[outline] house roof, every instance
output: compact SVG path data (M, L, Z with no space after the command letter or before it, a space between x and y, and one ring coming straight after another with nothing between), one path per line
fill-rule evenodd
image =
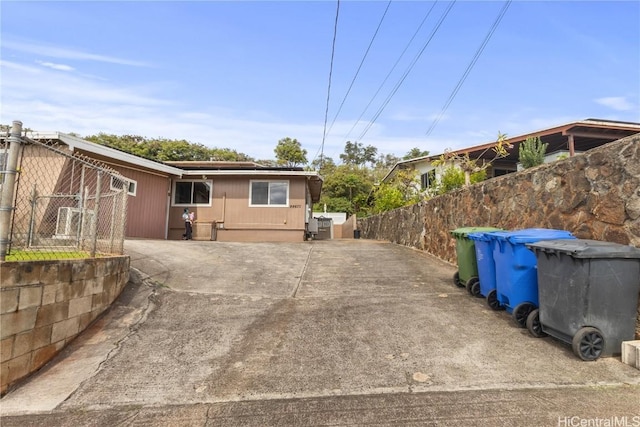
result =
M573 135L575 151L586 151L602 145L640 132L640 123L615 121L600 119L587 119L508 138L505 142L511 147L507 148L508 155L500 160L503 163L517 163L519 155L519 145L530 137L540 137L541 141L548 144L547 153L551 153L562 150L568 150L568 137ZM469 154L470 158L491 160L494 156L493 148L497 141L493 142L450 151L454 154ZM406 168L410 165L426 161L432 161L437 159L443 154L437 154L399 161L394 166L385 176L382 181L386 181L398 169Z
M137 156L112 148L88 141L82 139L74 136L59 132L32 132L27 134L28 137L35 140L59 140L68 146L70 150L93 154L99 157L111 159L145 168L154 171L176 176L181 176L183 171L180 169L166 164L154 161Z
M30 139L39 140L57 140L63 142L73 151L78 151L82 153L89 153L101 160L111 159L141 167L157 172L168 174L179 178L199 176L255 176L275 178L282 177L306 177L311 197L314 203L319 201L322 187L323 179L317 172L305 170L299 167L292 168L280 167L266 167L254 162L206 161L170 161L162 163L147 159L60 132L31 132L27 134Z

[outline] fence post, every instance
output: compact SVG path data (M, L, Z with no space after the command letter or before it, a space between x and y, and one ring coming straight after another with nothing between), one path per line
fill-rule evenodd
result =
M98 171L97 175L96 190L94 206L94 213L91 219L91 224L90 229L92 240L90 255L91 257L95 257L97 248L98 233L97 224L100 206L101 191L102 183L103 171Z
M21 146L22 122L15 120L12 124L10 135L8 139L10 145L6 165L6 170L2 171L2 191L0 197L0 261L5 261L10 241L9 237L10 231L11 218L14 208L13 204L19 151Z
M33 237L35 225L35 215L37 204L37 185L35 182L33 185L31 199L31 208L29 225L28 234L28 241L27 246L32 248L33 242Z
M123 186L122 199L122 206L120 212L121 217L120 220L120 225L121 235L119 241L120 245L118 254L124 254L124 241L126 237L126 221L127 217L128 197L128 183L125 183L125 186Z

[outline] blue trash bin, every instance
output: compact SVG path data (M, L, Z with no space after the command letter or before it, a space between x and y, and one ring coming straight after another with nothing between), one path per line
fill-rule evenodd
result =
M517 325L522 328L526 327L526 321L529 313L539 306L537 271L537 259L533 251L527 248L526 244L546 240L576 239L570 232L563 230L536 228L530 228L505 232L494 232L493 236L496 240L493 250L496 272L496 290L495 297L500 306L504 307L512 316ZM491 291L487 298L489 305L494 301L490 301Z
M496 281L495 262L493 258L493 247L496 239L492 236L493 232L477 232L468 234L468 238L475 242L475 248L478 274L479 282L472 286L470 293L477 297L487 297L488 294L496 289ZM498 304L494 309L500 309L503 307Z

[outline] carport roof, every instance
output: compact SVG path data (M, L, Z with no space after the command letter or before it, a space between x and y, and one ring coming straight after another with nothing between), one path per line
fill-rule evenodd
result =
M523 142L530 137L540 137L541 141L548 144L547 153L551 153L561 150L569 150L568 141L570 135L574 138L574 146L576 151L586 151L608 143L640 132L640 123L622 122L599 119L587 119L547 129L533 132L506 139L507 143L513 146L507 149L509 155L501 161L517 163L519 155L519 144ZM495 141L487 144L452 151L457 154L464 154L468 153L471 158L481 158L490 159L495 156L491 149L495 145ZM440 155L428 157L435 160Z

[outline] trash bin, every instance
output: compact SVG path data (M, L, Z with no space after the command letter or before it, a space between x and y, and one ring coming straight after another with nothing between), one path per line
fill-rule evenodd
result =
M361 230L357 229L355 229L354 232L354 239L360 239L361 235Z
M452 230L450 233L456 238L456 250L458 270L454 275L453 279L455 285L469 289L473 287L475 283L479 281L478 274L475 247L474 241L468 238L469 233L500 230L498 228L490 227L465 227Z
M511 314L513 319L519 327L525 328L528 315L538 306L538 299L537 260L535 254L524 245L528 243L532 243L544 240L569 239L576 239L570 232L562 230L535 228L530 228L512 231L492 233L496 240L493 253L496 269L496 289L495 296L491 291L487 297L487 301L490 306L497 304L493 298Z
M496 289L496 283L495 262L493 258L493 247L496 239L492 236L493 232L476 232L468 234L468 238L474 241L479 282L473 283L469 291L473 296L486 298L488 294ZM499 303L494 309L503 309Z
M533 336L549 335L572 345L573 353L583 360L594 360L602 356L610 356L621 353L621 342L634 339L640 281L640 248L595 240L577 239L573 240L541 241L527 244L537 258L538 269L539 309L531 313L527 321L527 327Z

